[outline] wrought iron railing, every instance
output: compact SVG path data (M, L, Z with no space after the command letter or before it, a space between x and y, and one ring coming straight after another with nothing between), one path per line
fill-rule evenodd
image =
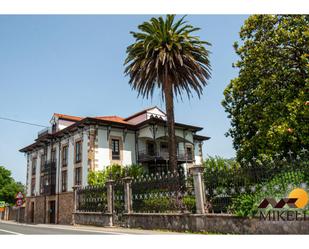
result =
M142 150L138 152L138 157L139 161L149 161L158 160L162 160L166 161L169 160L169 155L168 151L161 150L156 152L150 152L146 150ZM178 151L177 154L177 160L180 161L192 161L193 159L193 154L191 153L186 153L186 151Z
M285 198L289 191L298 187L307 189L309 185L309 156L304 154L300 156L290 157L282 157L279 155L273 159L261 159L253 158L250 161L244 160L239 164L230 165L226 163L224 166L220 165L205 168L204 179L205 191L207 207L207 212L219 213L246 214L250 211L254 215L255 208L262 199L267 197L280 198ZM251 204L252 210L246 210Z
M132 186L133 211L141 213L155 213L178 212L194 212L195 208L195 203L191 176L185 176L183 171L179 170L179 171L146 175L141 176L133 179Z
M57 172L56 166L56 162L52 161L46 161L46 162L42 164L41 171L42 176L40 180L44 182L42 183L41 184L41 194L46 195L54 195L56 192L56 170Z
M77 207L77 211L86 212L106 212L107 210L107 190L106 186L102 185L100 185L90 186L92 185L81 188L80 187L77 191L78 198Z
M44 136L48 134L52 134L52 128L51 127L47 127L38 132L38 137L40 137Z

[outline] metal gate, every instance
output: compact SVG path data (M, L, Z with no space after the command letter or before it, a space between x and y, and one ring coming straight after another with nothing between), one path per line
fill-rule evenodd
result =
M113 205L114 215L113 220L114 218L114 225L117 225L122 226L123 224L123 216L125 209L124 187L124 183L123 180L120 179L115 181L114 188Z

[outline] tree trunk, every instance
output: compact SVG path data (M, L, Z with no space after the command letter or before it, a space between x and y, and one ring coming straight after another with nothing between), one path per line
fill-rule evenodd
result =
M174 111L173 94L173 90L172 85L169 81L167 77L165 77L164 88L164 92L166 108L167 121L168 133L168 141L169 161L169 167L171 171L173 171L177 169L177 149L176 145L175 126Z

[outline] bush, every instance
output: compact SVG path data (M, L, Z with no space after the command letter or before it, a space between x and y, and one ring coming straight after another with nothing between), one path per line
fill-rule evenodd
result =
M193 196L185 196L183 199L183 203L185 206L187 210L188 211L192 213L195 213L196 211L196 204L195 197Z
M96 185L105 184L108 179L115 180L119 180L125 177L126 176L136 177L141 175L145 173L144 168L140 165L136 165L124 166L126 167L116 164L112 164L114 165L107 166L104 170L98 171L92 171L88 173L88 184L91 185Z
M153 198L144 200L142 205L141 212L142 210L144 211L162 213L167 212L174 209L173 206L173 200L168 197L160 197L158 198Z

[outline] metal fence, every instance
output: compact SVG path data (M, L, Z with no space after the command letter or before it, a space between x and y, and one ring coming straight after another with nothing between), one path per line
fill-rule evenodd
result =
M77 203L77 209L78 211L87 212L106 212L107 210L107 190L106 186L102 185L99 185L93 186L90 185L85 187L77 189L78 202Z
M133 179L131 186L132 188L133 211L139 213L155 213L178 212L194 212L195 206L195 202L193 188L193 181L191 175L185 175L183 171L179 170L180 171L143 175Z
M190 172L186 172L181 168L177 171L171 172L141 175L134 178L127 177L122 179L119 176L117 181L112 181L112 195L110 191L108 203L107 187L102 185L96 186L88 186L77 190L77 210L87 212L105 212L111 209L120 222L123 212L146 213L204 213L205 209L207 213L227 213L245 216L253 216L258 206L262 199L270 197L277 199L286 198L293 188L302 188L308 191L309 181L309 160L308 153L301 153L303 154L293 156L285 157L279 155L273 159L265 158L252 158L252 160L244 160L240 163L231 162L230 164L224 161L224 163L204 164L204 174L195 172L194 179ZM197 188L195 197L193 184ZM202 180L203 184L199 184Z
M113 189L114 194L113 203L113 209L115 213L117 216L117 220L120 221L125 210L125 206L124 195L125 197L124 188L124 183L122 179L119 179L115 181Z
M214 165L206 167L203 175L204 179L206 203L206 211L214 213L237 213L242 212L246 215L250 206L256 210L258 204L262 199L267 197L278 198L283 198L293 189L297 187L307 189L309 185L309 162L308 157L304 155L293 157L280 157L280 155L274 159L261 159L253 158L249 161L244 160L239 164L234 164Z

